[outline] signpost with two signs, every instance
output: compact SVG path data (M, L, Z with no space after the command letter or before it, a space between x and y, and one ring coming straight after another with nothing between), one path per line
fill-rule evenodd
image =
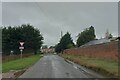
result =
M20 42L20 46L21 45L19 48L21 53L21 59L22 57L24 46L23 47L24 43L25 42Z

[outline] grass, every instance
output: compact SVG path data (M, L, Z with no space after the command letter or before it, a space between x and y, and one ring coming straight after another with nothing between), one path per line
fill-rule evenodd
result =
M39 55L35 55L25 58L19 59L12 61L6 62L2 64L2 71L3 73L8 72L11 70L19 70L27 68L32 65L39 60L41 56Z
M2 63L0 61L0 73L2 73Z
M94 70L103 74L107 76L112 76L113 78L113 76L117 77L118 75L118 62L116 61L108 60L104 59L100 59L88 57L82 56L71 55L67 54L69 55L66 54L61 55L65 58L66 58L81 65Z

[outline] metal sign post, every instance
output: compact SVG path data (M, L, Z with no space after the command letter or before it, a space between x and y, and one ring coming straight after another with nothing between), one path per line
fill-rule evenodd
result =
M21 50L21 57L22 59L22 54L23 50L21 48L20 52Z
M23 46L24 42L20 42L20 46L21 45L19 48L21 53L21 59L22 57L24 47Z

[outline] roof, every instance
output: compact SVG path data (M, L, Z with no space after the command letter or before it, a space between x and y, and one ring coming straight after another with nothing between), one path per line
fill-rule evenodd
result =
M118 37L113 37L112 39L108 39L104 38L96 40L93 40L79 47L82 47L92 45L100 44L110 42L112 40L114 40Z

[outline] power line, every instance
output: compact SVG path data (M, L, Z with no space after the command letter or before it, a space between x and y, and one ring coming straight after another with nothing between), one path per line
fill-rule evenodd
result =
M36 3L35 1L35 3L42 13L47 19L49 21L50 21L50 17L49 19L48 15L46 15L44 11L40 6L37 1Z

